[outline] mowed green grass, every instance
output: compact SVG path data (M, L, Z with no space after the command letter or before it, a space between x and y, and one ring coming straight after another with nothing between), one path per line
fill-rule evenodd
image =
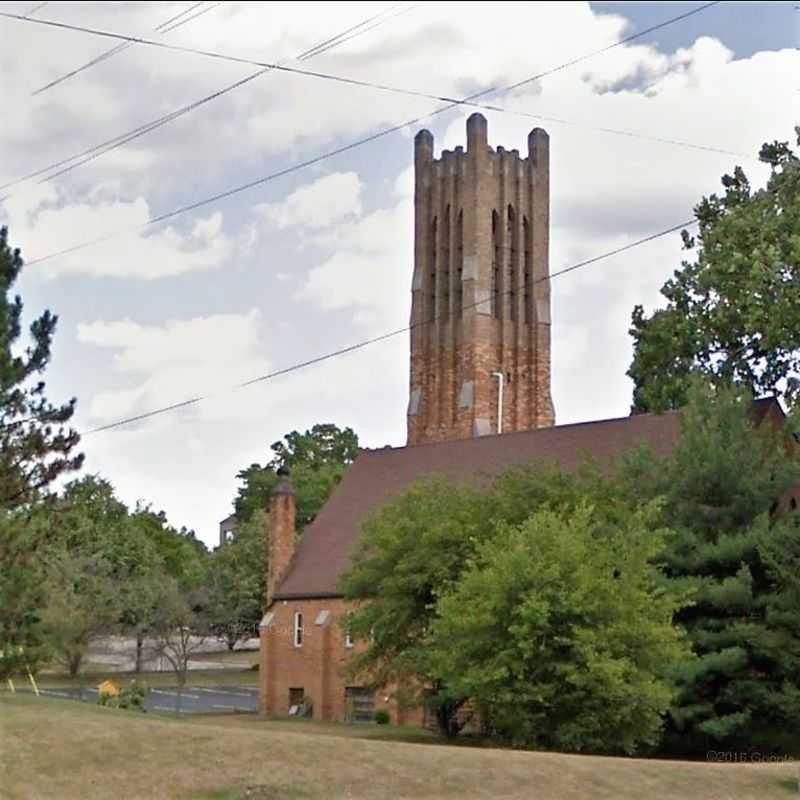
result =
M211 720L190 721L101 708L64 700L5 695L0 698L0 795L6 800L104 800L111 798L154 800L164 798L207 800L350 800L418 798L477 798L585 800L663 800L681 798L696 800L778 800L798 796L794 764L716 764L611 758L416 744L325 734L332 726L261 722L216 724Z

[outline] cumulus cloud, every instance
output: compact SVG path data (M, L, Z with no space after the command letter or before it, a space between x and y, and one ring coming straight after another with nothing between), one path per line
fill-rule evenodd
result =
M0 204L16 241L24 247L28 260L45 257L87 242L97 242L85 248L54 257L31 267L49 278L78 274L91 276L152 280L191 272L215 269L224 264L234 251L235 241L223 231L223 213L215 210L206 217L197 217L187 226L180 227L169 225L151 229L146 225L152 214L147 201L141 197L128 201L115 198L113 185L105 184L94 189L91 196L83 201L73 202L62 197L53 185L43 185L35 192L9 198Z
M360 214L362 210L361 199L362 184L358 176L353 172L329 174L297 189L287 196L284 201L256 205L254 211L262 216L278 229L300 226L312 229L325 228Z
M237 392L222 390L245 379L407 324L413 251L411 137L422 124L434 128L437 151L464 143L464 114L453 110L322 162L313 170L281 178L151 229L142 226L150 216L308 160L357 138L430 113L439 103L272 71L49 183L15 185L0 214L28 259L123 230L126 234L27 269L24 295L61 313L62 323L52 378L78 393L83 423L94 425L204 393L213 399L182 411L84 440L91 468L107 473L129 500L147 497L212 540L214 521L228 514L238 468L266 456L269 444L289 430L328 420L355 426L366 444L402 443L407 385L407 335ZM791 82L775 78L800 72L797 51L766 51L739 59L716 38L702 37L673 52L643 41L619 48L488 101L538 118L524 118L488 111L490 143L524 151L527 132L537 124L551 135L551 269L556 270L689 218L700 196L718 189L719 176L740 161L757 184L765 173L752 159L763 140L790 138L795 116ZM2 183L140 125L253 74L253 68L135 46L54 89L31 98L30 91L109 48L109 41L4 20L10 32L0 57L3 97L13 111L1 125ZM468 4L426 3L314 59L303 67L450 96L506 85L611 43L632 30L623 15L596 13L588 3ZM656 305L659 288L682 258L677 234L553 281L553 389L558 421L566 422L625 414L630 400L628 323L633 304ZM263 60L288 59L376 12L363 3L308 3L300 25L292 4L224 4L166 37L176 44L235 53ZM41 16L144 36L169 13L159 3L51 4ZM731 150L736 156L657 143L655 137ZM711 12L721 31L726 21L724 4ZM614 134L600 127L638 133L652 140ZM107 316L93 320L87 298ZM8 4L25 14L30 3Z
M78 324L77 337L81 343L111 350L113 370L126 376L126 384L121 388L95 393L90 408L90 417L101 422L108 422L111 418L137 414L199 396L214 396L253 376L269 370L269 362L260 351L261 312L255 309L243 314L221 314L185 320L169 320L162 325L147 326L129 320L99 321ZM212 415L222 410L211 401L204 404L201 414Z

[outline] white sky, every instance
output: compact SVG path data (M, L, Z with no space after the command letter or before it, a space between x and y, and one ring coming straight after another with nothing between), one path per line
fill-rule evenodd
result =
M218 520L229 514L239 468L268 458L269 445L288 431L330 421L355 428L364 446L405 443L408 344L406 335L246 390L224 391L241 381L408 324L412 261L411 164L413 127L148 230L129 232L149 217L283 168L383 128L431 112L437 103L275 72L50 182L13 185L0 205L0 219L28 260L119 230L122 236L28 268L20 287L30 314L48 306L61 317L48 384L53 401L78 396L81 431L207 392L215 397L188 409L83 439L88 471L104 474L128 503L143 498L213 545ZM569 125L488 112L490 143L524 150L528 129L539 124L551 133L552 271L688 219L699 197L719 189L719 176L740 162L756 183L765 177L754 157L763 140L790 139L798 114L800 56L785 38L800 16L791 4L725 3L667 29L489 102L579 124ZM136 46L48 91L31 97L31 91L113 46L114 41L0 18L0 91L5 109L0 127L0 184L129 130L251 73L256 68ZM514 82L690 8L693 4L485 3L423 3L302 67L452 97ZM680 240L677 234L553 281L553 394L559 423L626 415L629 408L630 312L637 301L654 308L661 284L681 262ZM164 36L171 43L293 65L293 55L392 5L388 3L229 3ZM51 3L35 16L143 37L191 3L63 3ZM463 143L466 111L454 110L431 121L437 151ZM601 132L595 128L614 128L729 150L725 155ZM36 3L0 3L2 11L26 14Z

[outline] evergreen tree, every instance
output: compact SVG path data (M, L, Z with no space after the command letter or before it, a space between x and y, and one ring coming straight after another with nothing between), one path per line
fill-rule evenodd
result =
M677 674L680 690L671 717L667 747L674 750L702 752L709 747L777 746L778 733L800 726L797 697L800 663L797 658L797 644L781 653L784 636L771 624L767 610L774 605L776 584L762 557L761 543L770 541L778 530L797 536L797 528L775 514L778 499L800 479L797 462L786 452L786 431L776 431L767 420L756 429L752 402L746 392L728 388L713 388L697 383L690 389L688 406L681 413L681 438L671 458L660 461L640 454L628 462L627 477L640 496L650 494L664 497L664 524L674 532L657 560L669 577L694 592L694 604L678 613L676 620L687 629L697 659L684 663Z
M79 468L83 456L73 454L79 438L67 425L74 412L75 399L61 405L52 405L45 396L45 384L41 377L49 363L58 318L47 310L29 324L29 341L23 339L22 298L11 293L23 267L20 251L9 246L6 228L0 228L0 565L0 652L0 678L18 669L24 664L32 666L40 653L39 619L35 610L40 600L41 585L37 573L36 549L45 530L30 522L29 512L33 504L45 495L51 483L63 473Z
M52 343L58 318L47 310L29 326L30 341L25 345L21 341L23 304L20 295L11 297L10 293L22 270L23 262L20 251L9 247L6 228L0 228L0 510L14 509L32 501L60 475L66 471L77 469L82 464L82 456L72 453L79 440L78 434L65 426L74 414L75 398L60 406L53 406L45 397L45 383L40 377L49 363Z

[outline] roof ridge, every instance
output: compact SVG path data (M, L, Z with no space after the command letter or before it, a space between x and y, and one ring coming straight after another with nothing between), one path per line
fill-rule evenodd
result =
M670 409L660 413L648 412L604 419L583 421L517 431L508 431L501 433L493 433L480 436L466 437L421 443L412 445L407 444L397 446L385 445L380 447L370 448L359 448L359 456L363 453L381 453L388 450L396 452L413 448L417 450L445 445L451 445L457 442L470 442L491 441L499 437L507 437L540 434L550 431L559 431L570 428L583 427L630 420L636 418L643 418L662 417L679 413L675 410Z

